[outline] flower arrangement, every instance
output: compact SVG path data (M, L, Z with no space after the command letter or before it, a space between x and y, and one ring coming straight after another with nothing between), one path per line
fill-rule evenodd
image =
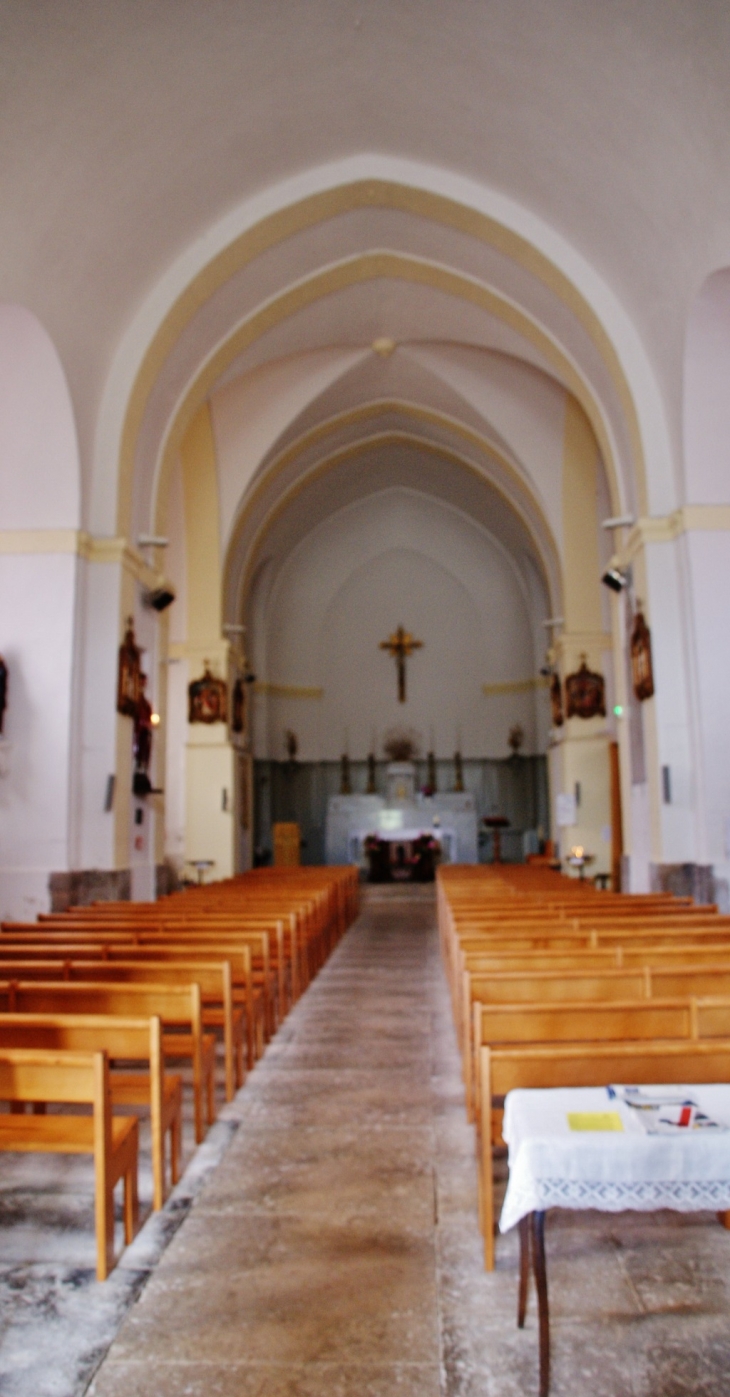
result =
M435 874L435 868L441 853L441 847L439 841L428 833L424 833L414 840L411 847L411 854L412 876L415 881L422 882L428 882L433 881Z
M407 762L412 761L418 756L419 748L419 735L412 730L394 729L385 734L384 747L385 754L391 762Z
M429 834L422 834L412 842L412 849L414 858L424 855L429 854L436 858L441 854L441 846L438 840Z

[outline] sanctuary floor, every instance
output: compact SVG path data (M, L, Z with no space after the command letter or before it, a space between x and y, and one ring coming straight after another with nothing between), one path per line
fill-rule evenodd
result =
M534 1299L524 1332L516 1330L517 1250L514 1234L499 1239L497 1272L484 1274L477 1221L473 1134L465 1119L457 1054L435 932L432 888L367 889L362 915L285 1024L201 1151L163 1215L152 1218L106 1287L88 1286L90 1308L106 1292L111 1309L98 1351L107 1346L117 1304L127 1315L89 1389L89 1397L530 1397L537 1392L537 1341ZM547 1241L553 1327L553 1397L726 1397L730 1390L730 1238L710 1216L554 1214L548 1220ZM88 1384L15 1382L0 1366L0 1390L18 1397L79 1397ZM175 1208L185 1218L164 1250L164 1230L176 1228Z

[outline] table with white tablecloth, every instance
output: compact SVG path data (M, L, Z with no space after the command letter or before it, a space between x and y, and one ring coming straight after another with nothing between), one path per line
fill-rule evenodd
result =
M646 1134L633 1109L608 1094L606 1088L557 1088L513 1091L507 1095L502 1135L509 1148L509 1182L500 1219L500 1231L505 1232L530 1212L554 1207L589 1208L615 1212L633 1209L647 1211L666 1207L686 1211L730 1209L730 1131L679 1131L673 1136ZM730 1127L730 1085L671 1087L672 1092L692 1098L710 1116ZM567 1121L569 1112L597 1113L618 1112L623 1124L623 1131L572 1131Z
M502 1134L509 1148L509 1180L499 1223L501 1232L520 1225L520 1287L517 1324L524 1323L530 1248L537 1286L540 1327L541 1394L547 1394L549 1378L549 1322L544 1244L545 1210L555 1207L609 1211L673 1209L684 1212L708 1210L725 1214L730 1208L730 1085L680 1085L654 1089L694 1103L716 1126L657 1134L647 1133L636 1110L607 1087L511 1090L506 1096ZM590 1128L590 1122L611 1117L614 1128ZM568 1117L579 1118L583 1128L571 1128Z

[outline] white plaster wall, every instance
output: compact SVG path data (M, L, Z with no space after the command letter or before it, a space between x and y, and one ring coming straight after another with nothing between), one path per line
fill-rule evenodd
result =
M631 785L631 844L629 854L629 887L623 890L633 893L648 893L650 889L651 833L649 788L646 782Z
M685 498L688 502L710 504L730 502L730 395L727 390L730 379L730 268L713 273L706 281L693 307L688 326L685 356L685 403L684 426L685 463Z
M225 549L239 503L264 456L289 423L303 408L369 352L334 348L291 357L238 378L227 384L211 398L211 413L216 446L220 508L220 534Z
M0 916L31 918L48 907L48 874L68 869L69 799L69 772L74 604L77 560L72 554L0 555L0 595L2 599L2 652L9 671L8 703L0 764Z
M438 375L474 407L505 441L531 481L550 525L558 547L562 546L563 525L562 510L562 481L566 393L560 384L528 364L505 355L485 354L465 346L451 345L410 349L412 357Z
M115 867L115 814L104 809L108 777L117 772L117 711L118 647L117 620L120 610L121 568L116 564L82 562L80 566L83 601L81 610L84 638L80 680L77 688L81 710L80 776L78 796L81 814L78 852L72 863L74 867L107 869ZM114 799L118 801L120 793L117 788Z
M534 692L484 697L481 685L520 681L534 677L534 629L528 592L515 567L491 537L458 512L408 489L385 490L336 513L309 534L285 563L271 591L265 614L268 673L259 676L275 684L323 688L323 699L269 698L266 728L258 704L257 755L283 756L283 731L290 726L298 735L302 759L337 758L346 745L353 757L363 757L391 726L415 727L425 749L433 742L438 755L450 754L459 740L465 756L508 756L508 728L518 720L526 730L526 752L539 749L536 708L545 700ZM378 645L401 623L425 644L408 665L408 702L397 703L395 663Z
M691 720L687 679L690 652L682 593L683 578L677 541L646 546L645 565L651 608L645 612L652 634L652 657L656 695L642 704L646 733L649 719L653 715L660 819L661 846L658 855L661 863L693 862L697 857L697 793L693 770ZM661 766L669 766L671 802L663 802L661 790Z
M11 545L27 551L0 553L0 648L9 670L9 699L0 759L0 915L33 917L48 906L48 873L69 868L71 833L78 828L70 778L72 755L79 755L74 699L74 659L77 657L77 572L79 565L74 552L32 551L37 548L58 546L57 540L43 538L43 530L79 528L79 467L72 407L60 359L46 331L31 312L18 305L0 305L0 530L6 533ZM11 544L13 531L28 531Z
M727 600L730 583L730 535L724 532L698 532L687 534L686 545L690 571L690 587L694 630L699 743L699 760L703 799L700 815L697 860L714 864L719 877L730 877L730 724L728 720L728 655L730 651L730 623Z
M165 853L181 868L185 858L186 802L186 757L188 684L190 679L188 660L179 659L169 662L168 669L166 755L165 784Z
M215 880L231 876L234 870L234 780L234 753L227 739L226 731L217 725L199 725L189 728L186 752L186 838L187 858L191 860L213 860L214 866L206 876Z
M184 501L181 465L178 459L172 473L169 487L166 529L169 544L164 555L165 574L172 584L177 597L170 610L169 633L169 643L184 643L187 638L187 616L188 612L187 595L186 539L185 526Z
M80 489L77 444L72 407L62 366L52 341L35 316L21 305L0 305L0 529L72 529L80 527Z

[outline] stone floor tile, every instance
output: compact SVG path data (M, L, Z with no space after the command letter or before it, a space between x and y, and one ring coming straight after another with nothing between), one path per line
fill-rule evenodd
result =
M320 1246L313 1232L299 1249L279 1233L279 1243L253 1235L247 1221L237 1248L221 1251L222 1234L209 1225L216 1220L206 1216L199 1234L193 1217L182 1229L141 1301L130 1313L115 1344L115 1357L155 1362L167 1359L227 1362L361 1362L437 1362L436 1301L431 1240L416 1236L373 1234L367 1242L347 1229L320 1229ZM199 1267L205 1235L210 1239L211 1265ZM228 1219L221 1219L229 1236L232 1232ZM213 1245L218 1246L218 1269Z
M398 1089L381 1086L376 1083L351 1089L344 1100L324 1087L317 1094L293 1090L285 1083L266 1094L251 1093L243 1104L239 1119L254 1129L257 1123L273 1124L293 1130L305 1126L336 1126L344 1118L351 1124L357 1123L365 1129L377 1124L425 1125L431 1121L431 1109L427 1098L409 1087Z
M326 1267L389 1265L393 1261L424 1268L417 1293L432 1294L435 1263L432 1215L424 1228L386 1217L354 1219L345 1223L306 1215L242 1213L240 1226L232 1227L230 1215L195 1207L159 1262L156 1274L167 1286L190 1280L194 1285L207 1276L214 1286L219 1275L239 1275L292 1263L313 1265L313 1272Z
M393 1050L388 1044L376 1039L367 1043L323 1040L311 1042L304 1036L298 1040L284 1045L276 1059L277 1065L297 1063L301 1068L356 1068L371 1072L393 1067ZM405 1045L401 1042L398 1046L398 1066L403 1069L416 1069L425 1082L429 1076L422 1046Z
M106 1364L90 1391L89 1397L325 1397L402 1397L440 1397L439 1373L436 1365L372 1363L365 1365L315 1363L299 1365L169 1363L148 1364L115 1362Z
M478 1202L478 1191L476 1161L469 1157L465 1159L437 1156L434 1169L436 1185L438 1218L442 1222L454 1215L464 1215L468 1225L473 1231Z
M249 1210L280 1214L294 1213L302 1217L326 1217L332 1220L366 1216L389 1219L416 1226L432 1226L434 1207L433 1171L428 1156L428 1141L424 1141L425 1127L411 1131L385 1128L362 1137L362 1133L346 1126L330 1130L316 1129L295 1132L266 1130L238 1141L196 1205L196 1212L237 1212Z
M619 1253L621 1263L644 1311L650 1313L684 1312L689 1313L730 1312L730 1246L726 1243L724 1256L713 1255L711 1246L703 1246L697 1236L679 1237L675 1235L646 1242L643 1246L623 1245Z

